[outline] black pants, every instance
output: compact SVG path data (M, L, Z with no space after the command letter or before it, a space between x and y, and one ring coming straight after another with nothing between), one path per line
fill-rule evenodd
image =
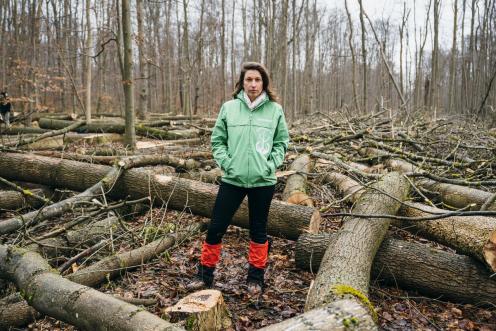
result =
M251 188L244 188L222 182L220 186L213 210L211 222L208 229L206 241L208 244L213 245L221 243L223 236L232 220L232 218L242 202L245 196L248 195L249 216L250 236L251 240L256 243L263 244L267 241L267 219L271 203L276 185Z

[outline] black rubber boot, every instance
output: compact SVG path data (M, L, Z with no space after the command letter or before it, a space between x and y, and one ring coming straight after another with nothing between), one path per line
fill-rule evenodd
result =
M265 286L264 279L265 269L263 269L257 268L251 265L249 265L247 280L248 292L253 295L257 294L261 294L264 290Z
M208 288L212 288L213 284L215 267L209 267L199 264L198 266L198 270L197 275L196 275L194 280L186 286L188 290L198 290Z

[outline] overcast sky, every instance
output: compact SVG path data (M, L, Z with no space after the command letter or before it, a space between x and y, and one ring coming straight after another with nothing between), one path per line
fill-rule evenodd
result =
M409 27L412 35L416 20L417 29L424 24L429 0L363 0L363 5L366 12L372 20L380 18L390 18L390 22L397 25L400 24L403 11L403 3L406 2L407 12L410 8ZM441 6L440 29L440 44L444 47L451 47L453 20L453 0L441 0ZM330 9L335 8L344 9L344 0L319 0L322 5ZM359 9L358 0L348 0L348 4L351 13L354 19L358 19ZM459 7L459 25L461 20L461 11ZM458 1L459 5L461 8L461 1ZM431 10L431 18L432 16L432 8ZM466 21L469 20L467 16Z

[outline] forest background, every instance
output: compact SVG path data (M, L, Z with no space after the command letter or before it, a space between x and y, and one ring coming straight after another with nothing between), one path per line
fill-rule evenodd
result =
M491 118L496 95L493 84L496 73L495 0L383 1L374 5L360 0L339 1L295 0L217 0L151 1L137 0L130 2L135 108L139 117L144 118L149 112L170 112L176 114L214 116L223 101L230 98L241 63L245 61L260 61L268 67L289 121L313 113L341 109L350 112L366 113L381 107L409 115L414 111L427 110L436 116L441 112ZM21 0L0 2L0 87L9 91L17 111L51 110L60 112L98 114L124 112L122 11L119 0L94 1L90 0ZM368 7L373 15L367 16Z

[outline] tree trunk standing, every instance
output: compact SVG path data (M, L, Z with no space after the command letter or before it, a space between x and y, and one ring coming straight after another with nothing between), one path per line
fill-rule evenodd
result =
M349 1L345 0L345 8L348 20L349 31L348 40L350 51L351 52L352 66L351 71L352 69L352 85L353 101L355 108L355 110L359 113L361 112L358 100L357 92L356 87L356 65L355 50L353 44L353 23L348 7L348 2Z
M226 42L225 38L226 38L225 30L226 26L225 15L225 0L221 0L221 12L220 35L221 69L221 88L220 90L221 94L220 103L222 104L226 99L226 48L225 44Z
M297 95L296 64L296 55L297 47L296 49L297 39L297 30L296 17L297 19L296 11L297 7L296 6L296 0L292 0L292 94L293 92L292 105L291 120L296 122L297 114Z
M287 71L288 57L288 28L289 0L283 0L282 5L282 13L280 25L281 29L279 41L282 42L281 49L279 50L280 54L277 60L281 67L280 71L281 73L280 78L280 88L282 103L283 107L287 107L287 85L288 75Z
M404 79L405 81L404 75L403 56L404 48L404 39L405 27L408 21L409 11L407 14L406 7L406 2L404 2L403 5L403 9L402 20L399 31L400 40L399 65L399 81L400 79L399 87L402 94L404 94Z
M362 73L363 77L362 82L362 110L366 113L368 112L367 97L367 60L366 37L366 30L364 18L364 10L362 0L358 0L360 8L360 13L361 35L362 61Z
M92 42L91 19L90 11L91 9L91 0L86 0L85 12L86 14L86 35L85 60L86 77L85 78L86 83L85 90L86 90L85 97L85 115L86 123L91 124L91 114L92 112L91 103L92 71L91 58Z
M42 5L42 1L33 0L31 8L31 40L32 52L30 64L31 82L26 82L26 91L34 90L31 96L34 100L34 106L32 102L29 103L29 114L31 114L38 108L39 100L39 93L37 79L37 71L36 67L38 63L37 57L39 49L38 49L40 33L40 25ZM25 126L31 126L31 115L28 115L25 120ZM28 86L29 83L32 86Z
M237 56L235 49L235 14L236 2L237 1L233 0L232 5L231 28L231 81L230 90L234 92L237 77L236 76L237 69L236 66L236 54Z
M204 26L205 4L205 0L201 0L200 18L198 34L196 41L197 45L195 65L197 69L195 70L196 77L194 80L194 85L195 85L194 89L195 93L194 98L193 115L197 115L198 113L200 93L200 88L203 77L204 72L203 67L203 46L204 42L203 33Z
M435 115L437 113L438 103L438 80L439 71L438 67L439 59L439 31L440 9L440 0L434 0L433 11L433 48L431 58L431 76L428 95L428 106L433 110Z
M496 281L491 278L491 274L486 267L470 257L449 252L423 244L396 239L388 236L382 243L374 259L372 270L372 278L393 286L418 291L428 296L458 302L479 305L494 305L496 296ZM326 234L304 234L300 236L296 244L295 253L295 263L298 268L314 272L318 271L323 257L327 248L337 240L337 234L324 233Z
M477 0L472 0L471 7L470 35L469 40L469 46L467 58L468 58L467 65L467 85L465 98L466 102L465 108L468 114L471 110L473 105L474 98L473 97L475 85L474 83L475 65L475 55L476 49L475 40L476 36L475 25L477 6L476 7Z
M188 0L183 0L183 31L182 46L183 50L182 53L184 61L182 61L182 66L180 69L181 75L184 76L183 93L182 114L190 117L190 120L192 115L191 110L191 96L190 92L191 88L191 67L189 52L189 32L188 9Z
M457 75L456 68L457 45L458 15L458 0L454 0L453 15L454 15L453 20L453 26L452 43L450 59L449 74L448 99L448 111L451 113L455 113L454 109L455 105L455 84Z
M247 61L248 57L248 41L247 20L247 0L241 0L241 15L242 19L243 39L243 55L242 62L243 62Z
M329 303L341 298L355 299L362 298L362 303L367 300L371 267L376 253L388 229L390 223L390 219L370 219L366 222L358 218L348 218L338 232L338 238L334 244L328 246L317 275L308 295L305 310L309 310ZM409 187L408 181L397 172L393 172L384 176L362 195L351 212L359 214L395 214L408 193Z
M135 120L134 99L133 67L132 35L131 28L131 22L129 0L122 0L122 10L123 44L124 48L123 65L123 85L125 100L125 144L134 151L136 147Z
M137 38L138 42L139 62L140 78L138 86L139 86L139 99L137 111L137 115L139 119L146 119L148 111L148 88L147 90L149 79L148 66L146 58L145 49L145 40L143 22L143 0L137 0L136 5L137 20L138 34Z

